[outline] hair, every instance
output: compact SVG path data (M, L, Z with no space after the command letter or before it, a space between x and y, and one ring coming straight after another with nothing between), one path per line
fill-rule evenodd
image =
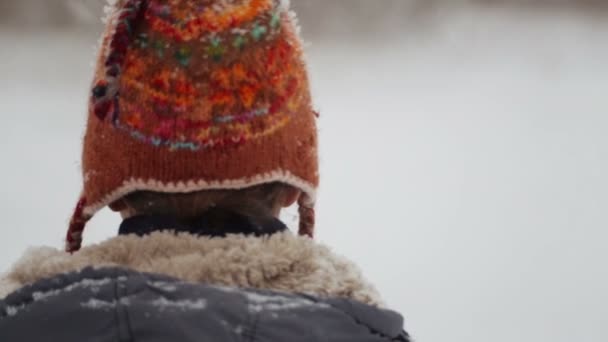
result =
M211 209L221 209L231 211L245 216L257 222L262 222L277 217L286 202L295 189L285 184L276 182L252 187L240 190L208 190L182 194L141 191L130 194L123 198L123 202L126 208L122 212L125 216L148 215L172 215L179 219L190 219L203 214Z

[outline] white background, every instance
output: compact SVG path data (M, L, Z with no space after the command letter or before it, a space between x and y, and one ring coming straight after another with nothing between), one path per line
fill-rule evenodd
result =
M581 11L566 7L460 6L438 5L431 10L406 16L390 14L390 8L381 9L380 24L341 21L340 12L303 19L304 33L310 28L308 53L316 104L321 113L322 187L319 204L319 239L357 262L394 308L404 314L408 330L421 342L461 341L608 342L608 231L608 93L608 21L605 12ZM2 181L0 200L0 270L7 270L29 245L61 246L67 222L80 190L79 154L98 25L93 30L63 26L52 29L0 24L0 177ZM120 220L117 216L105 210L88 227L86 243L98 242L114 235ZM294 218L287 214L289 225L295 225ZM300 5L307 14L315 11Z

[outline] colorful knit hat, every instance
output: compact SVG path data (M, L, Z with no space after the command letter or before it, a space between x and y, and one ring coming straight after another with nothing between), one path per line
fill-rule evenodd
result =
M181 193L217 189L239 189L272 182L282 182L301 189L303 193L300 199L300 234L312 237L314 229L314 206L318 177L316 118L312 110L307 75L300 41L287 4L279 0L122 0L112 7L98 62L91 96L83 156L84 190L69 227L66 250L72 253L80 248L85 224L99 210L135 191Z

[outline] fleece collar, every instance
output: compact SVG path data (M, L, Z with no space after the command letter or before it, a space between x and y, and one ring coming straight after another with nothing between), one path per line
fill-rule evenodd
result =
M120 267L148 273L162 274L185 281L235 287L263 289L309 294L322 297L342 297L377 306L383 306L383 302L375 289L362 276L358 268L351 262L331 252L329 248L304 237L299 237L287 232L261 237L238 235L230 235L224 238L199 237L184 233L155 232L142 237L134 235L118 236L100 244L88 247L72 255L53 248L32 248L0 281L0 298L28 284L64 273L79 271L90 266L97 267Z

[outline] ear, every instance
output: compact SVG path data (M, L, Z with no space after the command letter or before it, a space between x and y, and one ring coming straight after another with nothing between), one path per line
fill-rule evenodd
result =
M302 192L298 189L290 186L285 189L284 192L281 205L285 208L292 206L293 204L297 202Z
M121 199L110 204L109 207L112 211L117 212L121 212L127 209L128 208L125 202Z

